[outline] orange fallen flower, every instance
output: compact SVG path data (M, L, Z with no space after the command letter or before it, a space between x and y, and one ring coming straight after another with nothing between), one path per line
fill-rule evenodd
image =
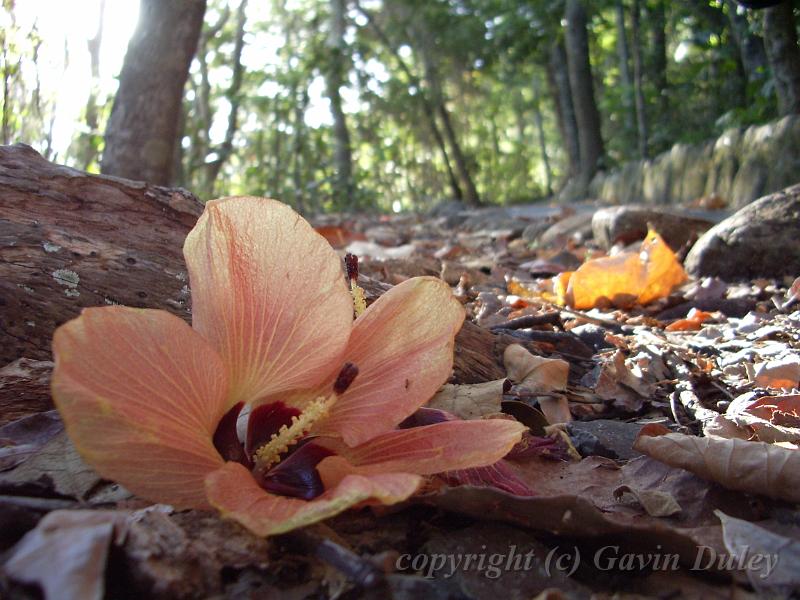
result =
M396 427L428 400L451 373L455 335L464 320L464 311L445 283L435 278L413 278L388 291L353 322L353 306L338 256L325 239L289 207L272 200L239 196L210 202L183 246L193 291L193 327L166 311L115 307L90 308L55 332L53 347L55 358L52 392L71 439L81 454L102 476L115 480L143 498L187 508L215 508L259 535L277 534L327 518L359 503L398 503L415 493L424 475L494 464L518 442L525 427L509 420L450 421L406 429ZM251 406L243 442L236 428L244 405Z
M555 287L561 303L580 309L588 309L605 304L625 308L637 303L644 305L669 295L673 288L688 279L685 271L675 255L657 232L650 230L638 251L628 251L612 256L589 260L571 274L560 274ZM568 282L563 281L568 277Z

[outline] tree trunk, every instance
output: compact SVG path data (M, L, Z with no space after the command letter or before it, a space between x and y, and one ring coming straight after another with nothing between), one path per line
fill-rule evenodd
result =
M630 57L625 20L625 11L624 0L617 0L615 8L616 12L617 48L620 76L621 94L624 114L623 119L625 126L626 133L632 132L635 126L633 117L634 115L633 86L630 68Z
M189 162L189 181L197 181L198 195L209 199L211 192L206 189L206 176L205 165L210 152L210 131L212 123L211 92L211 85L209 79L208 56L208 47L209 41L217 36L225 25L230 15L227 5L216 22L203 28L198 44L197 53L197 59L199 66L199 80L195 87L194 109L196 125L191 129L194 131L191 156ZM193 174L199 172L199 177L195 180Z
M764 15L764 38L766 53L773 75L780 114L784 115L800 113L800 51L793 12L793 2L785 1L779 5L766 9Z
M11 77L12 69L9 64L9 59L8 42L5 32L0 32L0 39L2 42L2 51L0 57L2 59L3 81L3 95L2 122L0 126L0 135L3 145L9 144L11 136L10 129L11 101Z
M566 0L566 48L570 86L571 87L577 125L581 160L578 180L581 186L586 186L596 171L604 153L600 117L594 95L594 87L589 52L589 41L587 29L587 17L581 0Z
M173 163L172 180L173 185L177 187L187 187L186 180L186 173L184 165L185 151L183 147L182 141L184 137L186 129L186 110L182 103L179 113L179 118L177 130L177 142L174 149L172 160Z
M305 132L305 115L310 99L307 90L303 89L299 100L296 98L297 94L296 90L292 95L295 100L293 126L294 124L294 131L292 143L292 151L291 166L295 209L302 214L306 214L308 211L305 200L305 195L302 172L302 166L304 162L306 133Z
M643 66L640 21L640 4L639 0L633 0L631 15L632 32L634 51L634 89L637 123L637 131L638 149L640 158L648 158L648 133L646 107L643 85Z
M475 206L482 204L473 181L465 156L462 151L451 122L449 113L444 103L444 100L440 98L436 106L438 115L443 125L444 134L449 143L455 164L461 180L461 184L465 190L464 200L469 204Z
M566 53L563 46L559 41L551 46L549 59L547 67L548 83L553 100L559 129L568 160L568 177L576 177L580 170L580 148L578 136L578 129L567 67Z
M233 71L231 82L226 94L230 107L227 126L224 140L221 145L214 149L216 157L205 164L205 178L204 193L208 194L205 199L212 197L216 180L223 165L229 158L233 150L233 140L238 128L238 113L241 102L240 97L240 90L244 73L241 57L243 53L246 18L247 0L240 0L237 15L233 54L230 61Z
M184 85L188 75L189 65L196 50L207 0L141 0L139 24L129 45L120 76L120 83L106 131L105 146L101 166L101 173L166 185L171 181L174 150Z
M463 199L463 194L452 167L444 139L435 119L435 110L429 98L423 89L419 78L414 74L400 55L398 50L375 20L371 13L357 3L356 8L367 20L370 26L385 46L394 57L400 68L409 80L409 84L415 86L419 92L420 99L423 105L423 114L441 154L448 176L448 180L454 199L459 200Z
M422 21L412 21L411 32L421 57L424 69L426 81L436 113L442 125L443 136L450 148L450 154L453 159L460 182L460 186L464 193L464 201L470 205L477 206L482 204L471 174L467 159L458 140L446 105L446 101L434 55L435 49L435 41L430 31Z
M327 92L333 119L335 179L334 190L336 199L340 206L348 206L352 203L353 190L352 167L352 155L349 131L343 109L340 88L344 85L347 72L345 36L346 23L345 16L345 0L330 0L331 19L330 32L328 40L328 47L330 54L327 58L328 62L326 73Z
M548 196L552 196L553 190L552 172L548 154L540 102L541 102L540 84L537 76L534 75L532 83L534 120L536 125L538 141L542 160L545 170L545 176L546 192Z
M425 78L431 93L435 111L442 125L443 136L449 146L450 150L460 181L460 187L464 192L464 201L471 205L480 205L480 200L469 169L466 158L455 133L445 101L438 73L433 61L427 39L420 44L420 48L425 68Z
M201 203L189 192L103 176L92 175L50 163L28 146L0 147L0 239L16 240L0 247L0 366L21 356L48 361L54 327L78 315L83 307L114 304L163 309L190 320L187 276L181 249L184 238L202 211Z
M747 17L739 12L739 5L733 0L725 0L732 34L738 50L747 81L751 83L763 80L767 70L767 58L763 39L751 31Z
M106 4L106 0L101 0L99 8L99 16L95 35L87 41L90 60L91 86L87 101L85 118L87 131L79 136L78 141L79 163L82 169L87 171L97 157L97 147L95 140L99 130L98 109L98 101L100 70L100 51L103 34L103 27Z
M667 56L666 27L666 9L665 0L654 0L648 10L646 16L652 32L652 53L651 66L649 75L658 94L658 118L667 118L669 114L669 100L667 70L668 61Z

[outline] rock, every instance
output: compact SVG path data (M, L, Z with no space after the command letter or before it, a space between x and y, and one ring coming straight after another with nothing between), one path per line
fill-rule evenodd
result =
M648 224L651 224L673 250L678 250L688 242L714 225L714 221L684 214L674 210L637 205L600 208L592 217L592 228L595 240L602 248L607 249L619 242L625 245L644 239L647 233Z
M790 115L772 122L746 128L728 128L716 139L696 144L676 144L669 150L651 159L628 162L611 171L598 173L590 183L588 196L619 204L642 202L649 204L673 204L692 201L705 196L718 195L727 200L730 206L739 208L770 192L774 192L797 182L797 174L800 167L800 115ZM585 198L587 195L566 190L559 195L563 199Z
M780 192L764 197L740 210L711 229L695 244L686 259L685 266L688 272L695 276L716 276L726 280L748 279L767 277L797 276L800 271L800 246L797 242L800 237L800 185L795 185Z
M642 427L640 424L623 422L613 420L599 419L585 422L574 421L567 424L567 432L581 455L597 455L615 459L630 459L642 454L632 449L633 443Z
M515 216L512 216L507 208L499 208L491 207L473 210L460 226L460 229L470 232L493 232L502 231L506 232L509 238L519 237L527 224Z
M593 212L580 212L563 219L550 226L538 239L538 243L539 247L558 246L564 245L568 240L572 240L578 243L582 243L593 237L592 228L592 222Z
M542 234L550 228L552 224L550 220L541 219L533 222L526 226L521 235L522 240L528 243L535 243Z
M469 210L469 206L463 202L458 200L449 200L437 204L428 212L429 216L434 218L445 217L456 217L465 211Z
M588 323L571 328L571 333L577 335L583 343L591 347L596 352L607 349L612 347L610 343L606 341L607 330L595 324Z
M51 163L26 145L0 147L0 261L0 365L24 356L36 360L49 360L53 330L62 323L78 315L83 307L112 304L165 309L188 320L188 280L181 250L184 238L202 211L202 205L191 193L113 177L92 175Z
M374 242L382 246L393 247L399 246L408 242L408 236L398 231L396 227L380 226L376 226L367 229L364 233L367 240Z

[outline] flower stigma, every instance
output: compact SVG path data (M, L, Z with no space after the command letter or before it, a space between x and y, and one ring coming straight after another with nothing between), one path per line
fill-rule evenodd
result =
M350 285L350 290L353 301L354 309L354 315L358 318L366 309L366 299L364 290L357 284L358 276L358 257L351 253L347 253L345 257L345 263L347 275Z

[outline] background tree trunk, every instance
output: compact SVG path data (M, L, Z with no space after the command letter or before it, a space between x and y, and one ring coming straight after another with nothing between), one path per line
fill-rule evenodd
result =
M643 66L641 42L640 17L640 4L639 0L633 0L631 15L632 32L634 51L634 89L637 123L637 136L639 155L642 158L648 158L648 130L647 123L646 104L644 95Z
M85 119L87 131L79 136L78 141L79 164L83 170L88 170L96 158L98 149L95 141L99 128L98 103L100 68L100 50L102 42L106 0L101 0L100 4L97 28L95 34L87 43L90 59L91 87L87 100L85 111Z
M732 34L738 50L747 81L752 83L763 79L767 70L767 59L763 39L751 31L747 17L739 12L739 5L733 0L725 0Z
M294 94L295 102L293 119L294 131L292 142L292 164L291 168L295 209L302 214L306 214L308 210L303 182L302 166L304 162L306 139L305 115L310 99L307 91L303 89L297 99L297 90Z
M545 133L541 108L541 100L540 85L538 77L534 75L532 82L533 101L534 121L536 126L538 142L545 174L546 194L552 197L553 191L552 171L548 154Z
M669 110L669 100L667 70L668 61L666 35L666 7L665 0L653 0L649 6L645 1L643 8L647 9L645 13L645 22L649 25L652 37L652 51L650 63L649 76L658 94L658 118L668 118Z
M435 43L424 23L415 23L412 32L424 66L425 80L430 91L431 99L442 126L443 135L450 148L450 155L453 160L460 182L460 187L464 194L463 200L471 205L476 206L481 203L466 157L459 142L447 108L441 81L433 53L434 53Z
M247 0L241 0L237 12L233 54L231 60L233 72L231 82L226 94L230 108L224 141L214 149L215 158L205 163L205 174L201 197L205 199L213 197L215 183L221 169L232 153L233 149L233 140L238 128L238 115L241 102L240 91L244 73L242 62L246 19Z
M617 47L620 75L619 81L622 88L621 93L624 113L623 117L626 133L634 131L634 118L633 86L630 65L630 55L626 28L625 23L625 11L624 0L617 0L615 7L615 12L617 35Z
M226 6L215 23L204 27L199 39L197 51L197 59L199 67L199 80L194 87L195 97L193 104L195 125L192 129L194 133L191 146L191 155L189 161L189 181L197 181L200 197L208 197L205 192L205 171L204 167L210 152L210 131L212 123L211 86L209 79L209 67L208 63L209 41L218 35L226 24L230 16L230 12ZM199 177L195 179L191 176L195 173L199 173Z
M452 167L444 139L435 119L435 109L430 99L423 89L420 79L412 71L400 55L399 51L376 21L371 13L357 3L356 8L367 20L370 26L386 48L391 53L401 70L406 75L409 84L414 86L419 92L420 100L423 106L423 114L436 144L441 154L448 176L448 181L454 199L459 200L463 199L463 194Z
M451 122L449 113L442 98L437 103L437 111L443 126L444 134L449 143L455 164L461 180L461 184L465 191L464 200L469 204L475 206L480 205L480 199L469 169L466 158L462 151Z
M567 67L566 53L562 42L556 42L551 46L547 68L548 83L553 100L559 129L568 161L568 177L578 176L581 162L578 129Z
M340 89L345 82L347 71L347 61L345 39L346 22L345 17L345 0L330 0L331 17L328 44L330 53L325 75L327 86L327 90L333 122L335 179L334 192L337 200L341 206L348 206L352 202L353 190L352 155L350 137L345 115L343 110Z
M129 45L120 76L120 83L106 131L104 151L101 166L102 173L159 184L169 184L171 180L174 151L184 86L191 60L196 50L206 6L206 0L142 0L138 25Z
M587 17L581 0L566 0L566 48L570 84L578 129L578 138L580 146L580 162L579 183L586 186L596 170L604 152L603 142L601 134L601 122L594 95L594 87L589 52L589 42L587 28Z
M789 0L768 9L764 11L764 39L766 52L773 75L780 114L784 115L800 113L800 51L793 12L793 3Z

